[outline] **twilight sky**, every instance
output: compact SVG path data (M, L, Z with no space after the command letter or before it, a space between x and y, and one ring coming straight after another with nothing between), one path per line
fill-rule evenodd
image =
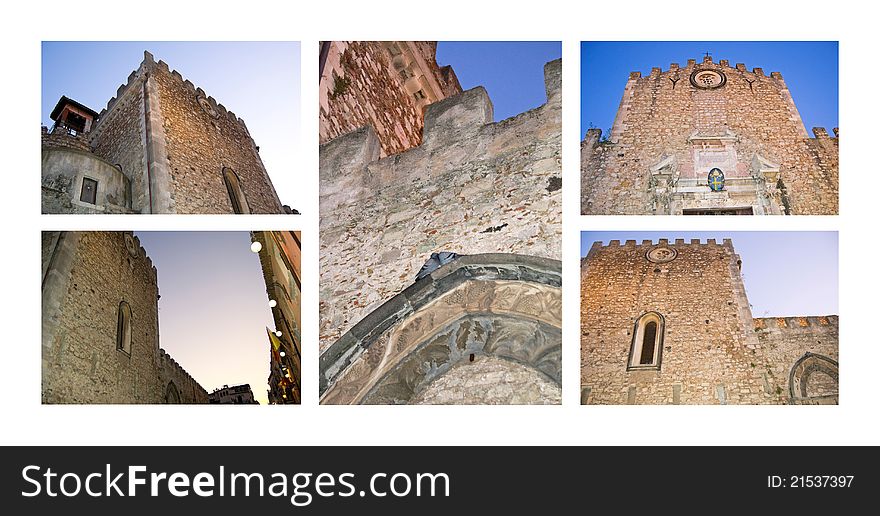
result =
M495 121L500 121L544 104L546 100L543 69L545 63L561 57L561 42L438 42L437 61L441 66L452 65L464 91L479 86L485 87L493 104Z
M42 42L42 84L41 123L51 127L50 113L61 96L65 95L99 112L116 93L117 89L142 62L144 49L150 51L156 60L162 60L183 76L245 121L251 135L260 149L260 155L282 203L296 208L303 206L304 200L297 185L304 180L297 161L300 153L300 42Z
M258 255L250 251L251 240L249 232L161 232L143 231L136 233L158 272L160 345L209 392L224 385L250 384L256 398L262 405L267 403L267 382L269 371L269 343L265 327L275 330Z
M789 88L807 131L812 136L812 127L825 127L831 135L833 127L838 127L838 42L649 42L581 42L581 136L592 126L603 130L606 135L612 125L630 72L639 71L646 77L654 66L667 71L671 63L679 63L683 68L689 58L701 62L706 52L710 52L715 63L726 58L731 64L744 63L747 69L762 68L767 76L772 72L780 72Z
M735 251L741 256L743 279L754 317L838 315L838 232L724 232L711 232L581 232L581 256L586 256L594 241L600 241L606 245L611 240L635 240L640 244L642 240L651 239L656 243L660 238L674 239L682 237L687 243L693 238L699 238L704 244L708 238L714 238L719 244L725 238L731 238Z

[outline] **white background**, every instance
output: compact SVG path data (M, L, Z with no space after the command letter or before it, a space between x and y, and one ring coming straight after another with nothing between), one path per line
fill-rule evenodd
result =
M318 444L877 444L878 375L877 284L877 92L876 17L846 2L688 1L664 2L555 2L428 2L398 1L268 2L97 1L72 3L47 1L8 4L4 12L2 96L3 194L2 303L3 330L0 376L5 407L0 432L1 444L275 444L279 445ZM451 40L563 40L564 296L563 405L546 407L384 406L351 407L317 406L318 267L317 80L318 40ZM303 231L303 406L41 406L40 401L40 231L61 229L168 230L298 229ZM839 217L579 217L579 41L583 40L840 40L841 212ZM41 216L39 203L40 41L59 40L302 40L302 150L297 180L302 190L302 216ZM840 230L840 406L605 406L579 406L579 231L584 230Z

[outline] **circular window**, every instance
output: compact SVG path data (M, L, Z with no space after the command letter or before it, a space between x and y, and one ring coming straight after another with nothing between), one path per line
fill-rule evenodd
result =
M209 101L204 97L199 96L197 99L199 104L205 112L213 118L218 118L219 116L218 112L214 109Z
M713 70L697 70L692 73L690 77L690 81L693 86L703 89L713 89L723 86L726 82L726 76L721 72Z
M664 263L669 262L675 259L677 255L677 251L672 248L662 246L653 248L646 253L647 260L654 263Z

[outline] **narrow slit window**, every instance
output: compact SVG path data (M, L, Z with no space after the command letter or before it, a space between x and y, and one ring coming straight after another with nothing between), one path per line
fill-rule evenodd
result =
M131 351L131 340L132 336L131 323L131 310L129 305L124 301L120 303L118 310L117 331L117 350L122 351L130 355Z
M82 182L82 187L81 192L80 201L91 204L96 204L96 197L98 182L93 179L85 177Z
M250 213L249 208L245 199L238 176L235 173L232 169L224 168L223 171L223 178L234 214L245 214Z

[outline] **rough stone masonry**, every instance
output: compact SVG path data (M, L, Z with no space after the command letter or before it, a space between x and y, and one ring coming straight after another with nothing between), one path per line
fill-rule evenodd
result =
M160 59L157 63L149 52L145 52L143 61L99 114L91 130L73 135L42 128L42 213L167 213L190 214L249 213L285 213L245 122ZM80 196L85 178L97 181L97 198L95 203L81 202Z
M132 232L42 232L42 403L107 404L207 403L207 392L159 346L157 270ZM123 310L129 315L127 327L120 321ZM120 346L121 334L127 335L126 345Z
M561 59L545 65L546 104L501 122L493 122L492 104L484 88L478 87L426 106L422 143L406 152L382 157L382 146L372 127L361 128L323 144L320 150L320 348L323 353L355 325L414 282L417 272L434 251L449 251L464 255L483 253L508 253L560 260L561 249ZM508 371L508 377L525 378L516 371ZM436 399L437 395L428 393L423 399Z
M748 71L743 63L732 66L724 59L715 64L709 56L700 63L690 59L684 69L674 62L665 72L656 67L644 78L640 72L630 73L611 132L603 137L601 129L589 129L581 146L582 191L580 208L583 214L620 215L743 214L838 214L838 129L831 138L823 128L813 128L814 138L808 136L789 89L778 71L766 76L760 67ZM708 174L716 168L726 177L723 189L713 192L708 183ZM589 95L589 82L581 86Z
M561 159L560 86L561 60L546 64L547 104L509 119L494 124L491 100L481 86L427 107L423 144L409 151L380 159L379 143L373 130L368 126L323 144L320 151L321 319L320 339L322 351L370 311L414 281L417 272L433 251L445 250L466 254L486 252L511 252L560 259L561 249Z
M838 319L837 315L753 319L740 271L741 261L729 239L722 243L661 239L659 243L612 240L607 246L596 241L581 264L581 364L582 404L836 404L838 400ZM660 347L654 353L638 354L646 344ZM654 321L654 331L646 331L645 321Z

